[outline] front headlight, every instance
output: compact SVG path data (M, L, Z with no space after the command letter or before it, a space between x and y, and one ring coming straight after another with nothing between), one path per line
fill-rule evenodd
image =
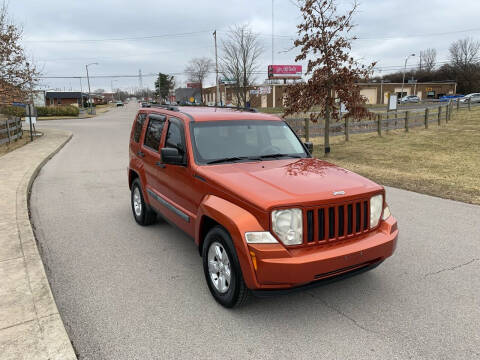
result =
M303 227L302 210L297 208L289 209L276 210L272 212L272 229L277 236L279 237L283 244L288 245L297 245L303 243Z
M374 228L378 225L383 208L383 195L379 194L379 195L372 196L370 200L370 228Z

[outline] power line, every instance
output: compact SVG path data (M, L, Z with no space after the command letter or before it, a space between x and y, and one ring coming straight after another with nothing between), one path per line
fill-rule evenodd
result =
M25 40L25 42L32 43L61 43L82 42L97 42L120 41L138 40L147 39L152 39L170 37L177 37L193 35L201 34L210 32L210 30L205 30L207 31L202 31L179 33L153 35L134 37L115 38L93 39L74 39L52 40Z

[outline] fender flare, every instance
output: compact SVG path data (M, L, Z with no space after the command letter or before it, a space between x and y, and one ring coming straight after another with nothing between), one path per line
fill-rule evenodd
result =
M201 236L202 217L207 216L215 221L225 228L229 233L233 241L241 268L244 280L248 288L254 289L259 287L252 261L250 256L248 247L244 238L244 233L248 231L265 231L256 218L251 213L240 207L222 198L212 195L207 195L200 204L195 227L195 241L200 248L203 244L203 240Z

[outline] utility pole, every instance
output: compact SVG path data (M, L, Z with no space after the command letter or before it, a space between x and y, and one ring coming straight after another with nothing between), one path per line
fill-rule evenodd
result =
M215 105L218 106L219 94L219 88L218 69L218 63L217 46L217 42L216 29L213 34L215 43L215 55L216 73L216 88Z
M111 87L112 97L112 101L115 101L115 94L113 88L113 82L117 82L119 80L113 80L112 78L111 83Z
M415 56L415 54L410 54L412 55L408 55L405 59L403 74L402 79L402 83L401 98L403 98L404 83L405 79L405 75L407 62L410 56L411 57Z
M92 109L91 92L89 77L88 66L93 65L98 65L98 63L92 63L85 65L86 67L87 78L88 86L88 99L89 103L90 113L91 115L93 113Z
M82 82L82 78L80 75L79 79L80 83L80 101L81 105L80 103L80 108L84 109L83 108L83 89Z

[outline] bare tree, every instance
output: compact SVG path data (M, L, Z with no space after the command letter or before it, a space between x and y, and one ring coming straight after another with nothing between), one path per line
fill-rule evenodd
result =
M311 111L313 106L320 106L320 112L310 112L310 119L315 122L320 118L325 118L325 134L324 145L326 154L330 153L329 135L330 119L338 120L341 116L337 100L344 104L348 112L346 116L355 118L359 118L370 115L365 106L366 98L360 95L360 89L355 83L369 78L375 63L368 66L358 64L350 55L351 43L355 38L347 36L353 27L352 18L357 9L358 4L355 0L351 9L344 14L338 14L336 0L305 0L300 3L303 20L298 26L298 39L294 41L295 46L300 48L300 53L294 61L308 60L306 75L310 78L304 83L293 84L287 88L285 102L285 115Z
M434 68L436 64L436 58L437 54L435 49L431 48L427 48L426 50L422 51L420 51L419 64L419 71L424 71L429 72L433 71Z
M185 71L188 75L188 80L192 82L199 83L200 87L201 98L203 99L203 84L205 79L208 75L210 71L214 68L214 62L209 58L203 57L201 58L195 58L191 59L185 69Z
M15 25L9 17L5 0L0 7L0 99L9 102L17 98L25 101L29 92L38 79L39 72L35 66L31 61L29 62L20 43L22 36L22 29Z
M480 50L480 42L471 38L465 38L453 42L449 48L450 56L450 64L445 66L445 70L454 76L458 84L458 91L465 93L477 91L480 84L480 59L478 58Z
M466 38L458 40L451 44L449 48L451 64L452 66L461 68L465 68L471 65L476 65L480 63L478 58L480 47L480 42L475 40L471 38Z
M258 39L258 35L251 30L248 25L244 25L236 26L230 29L225 40L222 41L221 72L225 78L236 82L234 89L238 105L245 106L247 101L248 86L252 85L255 80L255 73L258 69L259 65L259 58L263 52L263 48Z

